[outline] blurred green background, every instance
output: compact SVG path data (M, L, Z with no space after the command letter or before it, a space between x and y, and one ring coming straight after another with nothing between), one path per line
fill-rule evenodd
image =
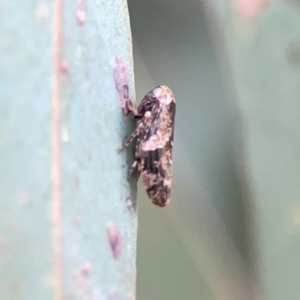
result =
M138 104L146 92L155 86L163 84L169 85L175 94L177 105L175 136L172 201L169 207L162 209L153 206L147 198L141 183L139 187L139 220L137 270L137 299L142 300L250 299L295 300L300 298L300 273L298 219L300 193L299 186L299 108L300 76L299 72L300 14L298 3L279 1L189 1L128 0L133 37L135 78Z

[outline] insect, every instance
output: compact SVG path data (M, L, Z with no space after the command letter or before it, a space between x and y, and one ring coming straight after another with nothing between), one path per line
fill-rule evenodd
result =
M124 85L124 94L125 104L123 108L123 112L126 116L132 113L136 122L136 128L129 138L125 142L121 150L127 147L135 140L136 142L134 158L134 162L129 173L131 176L135 173L137 181L141 175L144 186L149 197L156 206L165 207L170 201L172 178L172 163L173 141L175 113L175 99L171 90L165 85L159 86L153 89L145 95L139 106L136 109L129 97L128 86Z

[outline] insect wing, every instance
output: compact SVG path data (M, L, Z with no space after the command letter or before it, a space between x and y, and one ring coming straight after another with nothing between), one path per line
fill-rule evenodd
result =
M174 126L175 104L173 102L169 105L163 105L157 102L152 109L151 118L147 129L146 130L147 133L146 138L142 143L141 151L142 177L143 183L149 197L155 205L163 207L167 205L170 201L172 177L172 162L173 142Z

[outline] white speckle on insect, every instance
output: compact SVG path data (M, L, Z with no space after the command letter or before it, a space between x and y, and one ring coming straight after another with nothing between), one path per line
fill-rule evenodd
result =
M154 89L152 93L153 93L153 97L157 99L161 94L162 92L162 88L160 87L158 87Z
M173 99L170 94L166 93L168 94L164 94L163 92L163 95L158 97L159 98L157 98L159 102L165 105L169 105L171 103Z
M151 112L149 111L147 111L144 116L147 121L149 121L151 117Z

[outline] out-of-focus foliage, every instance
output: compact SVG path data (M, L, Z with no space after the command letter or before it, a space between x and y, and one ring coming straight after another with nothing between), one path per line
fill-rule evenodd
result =
M142 3L131 0L129 4L134 44L134 55L138 102L149 89L156 85L163 84L169 85L175 93L177 104L175 135L172 201L169 207L160 211L151 205L146 197L139 197L141 209L139 210L140 226L138 245L138 297L145 299L236 299L241 296L245 299L251 299L251 269L246 233L247 223L244 216L245 212L246 199L242 198L242 190L234 153L235 127L240 127L235 108L228 103L222 83L218 61L200 4L188 5L182 2L148 1ZM141 187L139 195L144 195Z
M170 206L163 210L153 207L140 187L139 207L140 225L138 244L138 297L145 300L160 299L251 299L290 300L299 299L298 279L300 270L299 261L299 187L298 148L300 68L300 8L296 1L266 1L262 0L204 1L205 15L199 1L143 1L129 0L129 5L134 44L135 73L137 84L137 102L153 85L168 84L175 93L177 103L172 200Z

